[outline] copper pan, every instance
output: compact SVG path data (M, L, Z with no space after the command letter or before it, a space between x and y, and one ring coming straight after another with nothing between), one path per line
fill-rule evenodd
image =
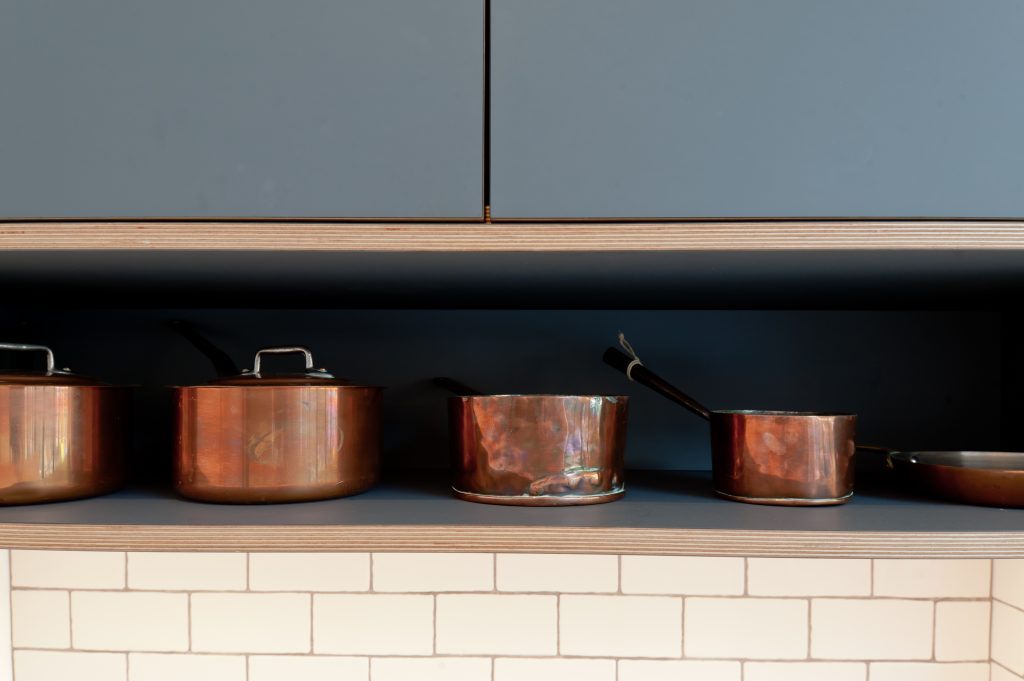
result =
M901 486L908 492L968 504L1009 508L1024 508L1024 453L984 451L931 451L901 452L873 446L865 446L857 448L885 454L886 467L895 474Z
M75 499L103 494L117 489L124 481L125 424L130 388L107 385L56 367L52 351L46 346L0 343L0 350L46 353L46 371L0 373L0 506Z
M632 354L628 355L615 348L607 348L603 361L624 373L632 380L648 387L709 422L712 452L712 474L715 494L731 500L759 504L795 506L833 505L847 503L853 496L856 415L838 413L742 410L710 410L645 367L623 338L619 340Z
M381 446L382 387L353 385L315 367L310 351L302 347L276 347L257 351L252 370L203 385L175 388L177 407L177 434L175 460L175 485L181 495L197 500L230 503L263 503L303 501L345 496L365 491L377 481ZM261 372L261 359L265 354L303 354L306 369L301 373L265 376Z
M452 492L458 498L481 503L529 506L562 506L604 503L620 499L625 493L623 474L628 397L622 396L594 395L482 395L448 379L435 379L437 383L462 394L449 399L453 479Z

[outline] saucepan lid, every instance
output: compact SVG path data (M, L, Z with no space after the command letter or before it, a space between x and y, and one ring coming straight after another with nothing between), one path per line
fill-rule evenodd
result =
M258 387L316 386L377 387L375 386L359 386L344 378L338 378L323 368L316 368L311 350L302 346L279 346L260 349L256 352L251 369L246 369L237 375L215 379L206 384L212 386ZM297 372L266 374L263 370L261 360L264 356L275 354L302 354L304 359L304 370Z
M0 351L25 352L41 352L46 354L46 368L37 370L0 371L0 385L16 385L20 386L29 385L77 386L105 386L109 385L89 377L73 373L69 368L57 369L53 352L50 348L42 345L7 343L0 343Z

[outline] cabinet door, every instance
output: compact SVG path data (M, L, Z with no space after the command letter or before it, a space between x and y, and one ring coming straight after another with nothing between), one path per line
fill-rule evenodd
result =
M492 0L492 214L496 217L746 217L765 216L1024 217L1024 4L1018 0L599 0Z
M90 217L191 216L480 218L482 211L484 0L5 0L0 3L0 217Z

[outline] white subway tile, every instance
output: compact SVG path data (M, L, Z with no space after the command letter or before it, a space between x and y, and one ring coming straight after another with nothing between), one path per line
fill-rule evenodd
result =
M987 598L990 594L991 561L982 559L928 560L906 559L875 559L874 564L874 595L879 596L920 598Z
M989 675L990 671L988 663L939 663L873 662L870 666L870 681L989 681Z
M576 679L590 681L616 681L616 660L608 659L522 658L499 658L494 661L494 681L565 681L569 679Z
M13 627L13 643L14 647L39 648L70 648L70 604L68 591L14 590L11 594L11 620Z
M744 681L865 681L867 677L867 664L859 662L746 662L744 669Z
M557 597L545 595L472 595L452 594L437 596L437 652L446 654L539 655L553 655L557 653Z
M497 559L497 587L498 591L521 592L595 593L606 592L616 592L618 588L618 555L560 554L498 554Z
M183 651L188 650L188 595L178 593L112 592L75 591L71 595L72 639L73 647L86 650Z
M12 586L76 589L119 589L125 587L125 553L119 552L25 550L12 550L11 557Z
M1016 674L1024 676L1024 611L1011 607L999 602L994 602L992 606L991 655L992 659Z
M19 650L14 652L14 677L18 681L127 681L127 656L123 653L103 653Z
M433 658L374 658L371 662L371 681L491 681L491 659L485 658L431 657Z
M812 635L811 657L822 659L865 660L878 659L902 660L927 659L932 657L933 603L926 601L883 599L872 600L816 599L812 601L811 618Z
M991 664L991 674L990 681L1021 681L1022 677L1012 673L997 663L993 662Z
M800 559L778 558L750 558L747 562L748 594L763 596L869 596L871 592L871 561L867 559Z
M990 601L943 601L936 604L935 623L935 659L939 661L977 661L989 659Z
M216 591L246 590L246 555L242 553L132 552L128 552L127 557L127 583L129 589L152 590Z
M375 592L408 592L491 591L494 587L494 555L489 553L375 553L372 560L373 588Z
M0 549L0 681L11 681L13 673L13 653L11 644L12 638L11 623L10 556L10 552L6 549Z
M246 660L244 656L135 653L129 653L129 681L246 681Z
M250 589L254 591L362 592L368 591L370 586L370 555L366 553L251 553L249 557Z
M430 655L433 650L433 620L434 598L426 595L388 595L376 594L326 595L316 594L313 603L314 637L313 652L355 655Z
M668 596L611 596L567 595L560 598L560 652L564 655L633 657L682 657L682 599Z
M802 659L807 657L807 620L808 604L806 600L757 598L745 599L687 598L685 604L685 626L684 641L686 657L768 659Z
M673 660L669 661L637 660L619 660L618 681L741 681L741 664L735 661L717 661Z
M249 657L249 674L248 681L284 681L290 679L296 681L366 681L369 677L369 660L365 657L299 656L276 656L261 655Z
M622 556L622 592L632 594L739 595L744 593L744 560L739 558L658 556Z
M995 559L993 567L993 578L992 593L993 597L1016 607L1024 609L1024 559Z
M192 650L203 652L276 653L300 653L310 651L310 596L306 594L198 593L191 596L192 635Z

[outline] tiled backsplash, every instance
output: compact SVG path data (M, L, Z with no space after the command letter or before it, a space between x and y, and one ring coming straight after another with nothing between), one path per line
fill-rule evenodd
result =
M16 681L88 680L119 681L321 679L375 681L540 681L572 679L591 681L990 681L1024 680L1024 560L785 559L584 555L337 553L141 553L14 550L0 554L0 579L10 582L0 602L9 596L11 652L0 649L0 679L10 676L9 653Z

